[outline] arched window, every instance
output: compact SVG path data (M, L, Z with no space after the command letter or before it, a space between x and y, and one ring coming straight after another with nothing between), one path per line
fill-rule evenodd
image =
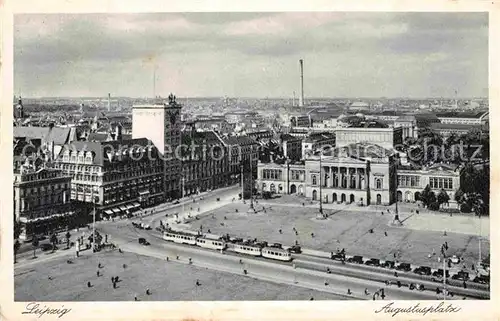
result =
M376 187L377 189L381 189L382 187L382 179L376 179Z
M317 185L317 180L316 175L312 175L312 185Z

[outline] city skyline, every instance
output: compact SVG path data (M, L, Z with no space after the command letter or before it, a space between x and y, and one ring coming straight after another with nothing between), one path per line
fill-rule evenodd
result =
M16 15L14 29L14 94L26 97L77 97L86 96L101 97L111 92L112 96L149 97L175 92L178 97L211 97L286 98L299 97L299 59L304 59L305 98L356 97L419 98L438 97L455 98L488 97L488 13L338 13L193 13L46 15Z

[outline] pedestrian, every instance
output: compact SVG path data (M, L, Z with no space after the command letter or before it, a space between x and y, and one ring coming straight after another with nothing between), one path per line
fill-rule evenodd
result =
M124 269L128 267L127 266L126 264L123 264L123 267Z
M50 280L52 280L54 279L50 276L48 276L49 281Z
M113 275L111 278L112 283L115 283L115 278Z
M100 275L99 270L97 270L97 277L101 276Z
M303 208L305 205L304 201L302 204Z
M298 234L298 232L296 230L295 233L296 237Z
M419 210L416 210L416 214L419 214Z
M327 286L330 284L327 282L324 283L326 287Z
M394 251L393 256L395 259L396 257L396 253Z
M176 259L179 260L179 255L178 256L177 254Z
M446 240L444 245L446 250L448 250L448 244Z
M435 249L432 249L432 255L434 256L436 254Z
M192 260L193 259L189 258L189 264L192 264Z
M201 284L198 279L197 281L196 279L196 286L200 286Z
M387 236L388 236L387 232L385 230L384 235Z
M370 294L369 293L367 288L366 287L364 291L365 295L366 295Z
M352 293L350 289L351 288L348 288L347 293L349 295L353 294Z
M314 233L311 233L311 237L314 238Z
M394 275L396 277L398 277L398 274L395 270Z
M169 257L167 255L166 259L167 263L169 261Z
M445 230L443 233L444 236L447 236L447 232Z
M466 281L464 279L463 284L464 289L468 288L467 287Z
M381 215L384 215L384 213L385 212L381 211Z
M116 282L111 283L113 284L113 288L116 289Z
M282 229L279 229L279 234L282 234Z
M101 268L102 266L100 262L99 261L98 268Z
M134 301L138 301L137 296L134 296Z
M92 286L90 281L88 281L87 284L88 287L90 288Z
M150 295L151 294L149 289L146 290L146 295Z
M441 257L439 255L437 260L439 264L441 260Z
M312 297L311 296L310 301L313 301L315 299Z
M211 230L209 229L206 231L209 233L211 233Z
M298 240L295 240L295 245L299 245L299 244Z

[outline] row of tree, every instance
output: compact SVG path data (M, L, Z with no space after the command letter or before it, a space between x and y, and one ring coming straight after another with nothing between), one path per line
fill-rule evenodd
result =
M443 189L439 192L437 196L435 194L431 189L429 185L428 184L420 194L420 200L423 204L426 207L430 210L432 210L436 211L440 209L443 204L448 204L450 199L450 198L446 191Z

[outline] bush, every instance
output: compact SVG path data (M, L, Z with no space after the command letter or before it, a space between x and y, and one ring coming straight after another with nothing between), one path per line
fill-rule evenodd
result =
M438 202L434 202L430 204L429 203L428 209L434 211L435 211L439 210L440 206Z
M460 205L460 211L463 213L470 213L472 209L471 205L466 203L464 203Z

